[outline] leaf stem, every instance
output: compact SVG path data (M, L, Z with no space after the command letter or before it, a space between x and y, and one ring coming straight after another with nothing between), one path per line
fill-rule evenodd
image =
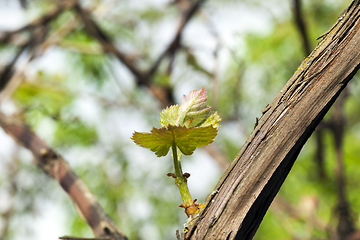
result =
M175 179L175 183L179 189L183 204L185 209L191 206L193 203L194 202L189 191L187 183L187 179L184 177L178 177Z
M175 183L179 189L180 193L183 203L184 207L187 207L192 205L194 201L193 200L190 194L187 183L187 180L183 175L181 167L181 163L178 158L177 149L177 147L174 143L172 146L172 152L176 178L175 181Z
M174 167L176 176L178 177L182 177L183 173L182 174L181 164L178 158L177 149L177 147L174 142L172 145L172 151Z

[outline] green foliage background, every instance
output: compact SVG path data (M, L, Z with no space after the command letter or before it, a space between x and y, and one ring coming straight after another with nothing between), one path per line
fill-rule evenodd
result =
M181 229L186 217L182 210L177 207L181 202L177 189L166 173L173 171L170 156L158 159L155 155L137 147L129 139L133 131L148 131L154 126L159 128L158 115L161 110L160 104L146 88L136 86L133 76L111 55L102 53L100 44L85 32L82 24L78 22L73 31L63 38L48 54L58 53L51 58L59 67L51 72L39 57L28 67L36 70L27 76L12 97L12 103L29 124L53 147L61 153L98 198L105 210L130 239L175 239L175 229ZM164 61L152 79L155 84L172 88L177 102L192 89L199 89L204 85L209 95L209 104L221 115L222 121L216 143L230 160L234 158L254 126L255 118L261 116L261 111L273 98L295 71L305 56L299 34L294 23L289 1L250 1L212 0L206 2L201 12L190 22L211 33L210 23L217 21L214 8L225 14L227 9L236 7L241 15L245 9L258 16L262 12L267 22L267 31L242 30L233 35L232 46L222 40L223 25L217 25L218 43L215 35L208 34L216 44L206 48L191 42L192 36L185 33L184 48L177 53L171 75L166 74L168 61ZM102 1L89 1L99 24L121 49L133 55L140 69L147 69L166 46L176 29L179 12L174 4L154 5L136 7L129 1L113 4ZM303 197L312 197L318 201L316 216L329 225L337 226L334 208L337 200L336 185L334 177L335 155L332 135L325 131L325 167L327 178L319 179L315 161L316 141L310 137L279 193L281 197L301 211ZM63 211L66 215L64 235L91 237L91 230L75 212L70 201L60 188L29 162L30 158L26 152L20 154L19 170L31 179L32 184L23 185L24 177L18 177L19 189L15 197L18 201L13 223L43 210L35 201L61 202ZM348 196L354 216L358 219L360 206L358 191L359 171L360 115L360 86L356 75L348 87L350 95L346 99L345 109L347 121L344 147ZM270 208L254 239L322 239L327 237L326 231L312 226L302 218L293 218L286 212L275 211ZM304 18L308 27L312 48L316 46L316 38L329 29L350 1L319 0L315 1L303 1ZM206 187L193 195L201 202L213 188L223 172L208 155L201 164L214 166L212 176L203 177ZM42 13L51 5L51 1L30 1L29 7L23 14ZM50 24L50 34L75 15L69 9ZM11 60L13 46L1 45L0 56L5 60L1 67ZM206 153L198 149L194 156L183 160L189 163L187 171L193 171L190 166ZM0 179L0 188L5 192L11 176L3 175ZM15 239L17 232L15 225L11 225L9 239ZM190 188L198 184L189 180ZM164 23L170 23L171 27L165 28ZM159 32L171 29L172 33ZM29 221L25 226L32 229ZM198 164L197 168L207 168Z

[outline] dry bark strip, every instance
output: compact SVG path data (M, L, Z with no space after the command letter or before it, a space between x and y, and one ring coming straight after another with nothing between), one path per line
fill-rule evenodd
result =
M360 0L356 0L339 16L338 20L328 32L323 35L321 40L313 52L305 59L297 70L271 103L264 109L262 118L232 163L222 177L216 187L219 192L207 206L199 218L188 227L189 231L185 234L184 239L228 239L252 239L274 197L277 193L288 174L302 147L346 85L352 78L360 67L360 19Z
M107 215L102 208L95 197L84 183L73 171L67 162L58 154L54 151L42 140L25 124L18 118L14 117L8 117L0 112L0 125L4 130L8 134L18 143L31 151L34 157L35 164L43 170L47 174L57 180L62 187L73 201L77 211L79 214L87 223L91 228L96 237L107 237L108 239L125 240L127 239L121 231Z

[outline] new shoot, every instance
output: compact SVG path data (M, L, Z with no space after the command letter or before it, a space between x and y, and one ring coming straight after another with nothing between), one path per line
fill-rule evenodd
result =
M212 111L210 106L205 105L207 98L206 91L203 86L202 89L191 91L187 98L184 94L180 105L173 105L162 110L160 114L160 120L161 128L154 128L148 133L144 133L134 132L131 139L138 145L142 147L147 148L154 152L159 157L166 156L171 148L174 167L174 173L168 173L167 175L175 179L175 183L179 190L183 203L178 207L183 207L188 217L194 215L203 205L196 203L196 199L193 200L188 189L187 180L191 175L188 173L183 173L181 166L181 160L182 154L187 155L191 155L197 147L205 146L213 142L218 132L219 123L221 119L217 113Z

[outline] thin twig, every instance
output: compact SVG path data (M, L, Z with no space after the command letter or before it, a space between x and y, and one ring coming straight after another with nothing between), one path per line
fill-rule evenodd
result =
M31 41L27 41L24 45L22 45L13 59L3 70L0 74L0 92L4 89L12 77L14 71L14 67L19 58L28 47L29 46Z
M304 18L303 17L301 5L301 0L293 0L292 2L293 12L295 20L296 25L298 29L302 40L305 56L306 56L311 53L310 41L309 41L307 29Z
M346 181L344 165L344 155L343 144L344 138L345 118L343 110L344 106L344 101L347 94L346 89L339 97L333 108L332 118L330 121L330 129L333 133L335 149L336 153L336 162L335 177L337 184L337 190L338 198L337 211L339 220L337 228L337 231L339 239L345 239L351 234L355 231L354 223L354 219L352 217L350 204L347 197L346 188Z
M177 32L173 39L169 45L158 58L154 63L147 73L147 76L150 77L155 73L163 59L168 55L174 56L177 50L179 49L180 45L180 41L182 33L185 27L191 18L199 8L201 5L205 0L200 0L195 3L186 11L183 14L178 27Z
M176 238L177 240L181 240L180 234L178 229L177 231L176 229Z
M148 80L145 76L145 74L138 69L134 64L130 57L124 53L117 49L111 40L107 35L98 25L91 17L89 12L84 9L78 4L74 7L77 12L81 18L84 24L86 31L93 37L99 41L102 46L104 51L114 54L118 59L135 75L138 84L148 86L150 85Z
M24 78L24 73L26 68L28 64L28 62L15 72L8 81L5 88L0 92L0 103L12 96L12 95L18 87L22 82Z
M5 32L0 38L0 42L5 43L5 42L9 42L13 36L23 31L32 29L39 26L43 26L47 25L50 21L56 17L66 9L72 7L76 4L77 4L79 0L64 0L59 2L62 2L49 8L47 12L43 15L41 17L37 18L28 24L14 31Z
M84 238L80 237L68 236L62 236L64 237L59 237L59 239L70 240L110 240L113 238L104 237L106 238Z
M39 55L47 48L61 39L58 38L63 37L69 33L73 28L68 31L61 26L49 39L51 40L45 41L47 33L47 25L50 21L56 17L65 9L74 5L78 1L64 1L63 3L53 7L43 16L36 19L32 22L25 26L15 31L6 33L3 37L0 37L0 41L7 41L13 36L17 33L19 33L28 29L32 29L31 36L29 40L27 40L20 45L20 48L14 58L4 69L0 74L0 91L2 91L8 83L13 77L14 67L17 62L19 58L23 53L27 51L31 56L29 62ZM39 51L35 51L39 45L40 46ZM75 26L73 22L72 27ZM57 37L55 40L55 34ZM3 99L3 97L0 98Z
M101 29L98 25L92 18L90 15L90 13L83 9L80 5L76 5L75 9L80 16L85 26L85 30L92 36L99 41L102 46L104 51L114 54L133 74L136 78L137 84L147 87L151 92L160 102L164 107L173 104L173 98L171 90L169 87L157 86L151 83L149 75L138 69L135 65L131 57L117 49L115 45L107 35Z

